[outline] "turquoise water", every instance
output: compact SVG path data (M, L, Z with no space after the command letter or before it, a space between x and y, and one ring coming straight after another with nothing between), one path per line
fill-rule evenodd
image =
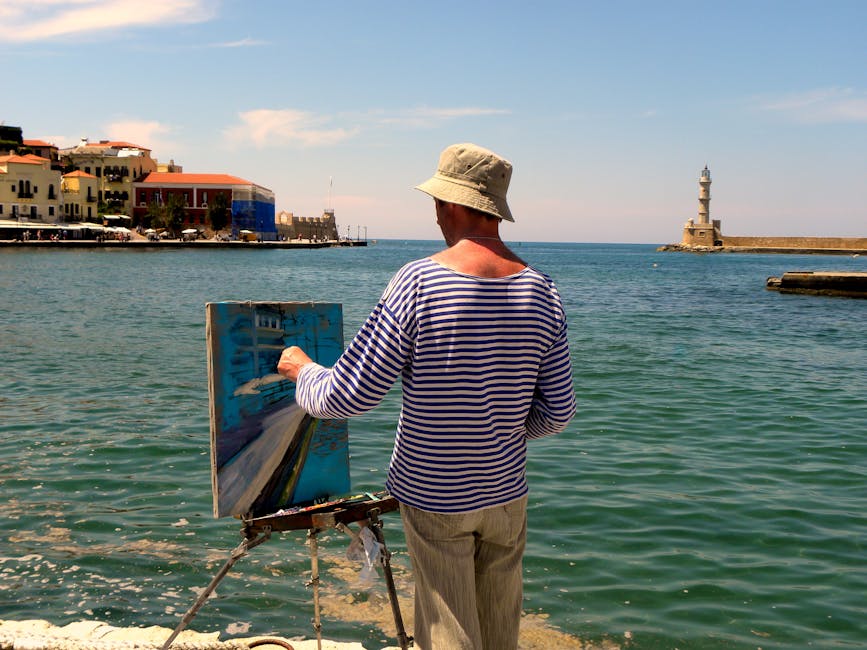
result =
M864 648L867 640L867 300L782 295L763 288L766 277L800 269L867 270L867 257L658 254L651 245L522 244L518 253L556 279L568 311L579 415L564 434L531 444L530 536L525 566L525 609L532 632L522 647L572 648L584 643L635 648ZM0 619L44 618L58 625L91 617L111 624L173 627L240 540L238 521L211 517L204 303L222 300L315 300L343 302L346 340L366 317L391 274L404 262L436 251L436 242L382 241L363 249L198 251L4 250L0 255L0 512ZM190 626L196 631L221 631L221 637L269 633L311 637L312 600L303 532L281 534L238 562ZM348 539L335 532L322 536L325 637L361 641L370 649L395 642L372 618L390 619L379 584L369 594L352 581L355 567L343 558ZM399 401L395 390L377 410L350 423L354 491L381 488ZM409 579L398 517L386 514L386 532L403 594Z

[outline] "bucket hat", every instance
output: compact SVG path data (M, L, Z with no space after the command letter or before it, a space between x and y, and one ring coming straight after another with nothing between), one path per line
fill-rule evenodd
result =
M439 200L472 208L510 222L515 222L506 200L506 196L512 172L512 164L508 161L489 150L471 143L462 143L449 146L441 153L436 174L415 188Z

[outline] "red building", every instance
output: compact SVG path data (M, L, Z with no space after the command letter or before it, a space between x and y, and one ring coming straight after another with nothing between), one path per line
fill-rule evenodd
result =
M186 206L185 226L207 226L208 205L219 195L224 195L226 206L231 209L234 189L240 186L246 187L252 185L249 181L226 174L207 174L164 172L151 172L143 180L133 184L134 203L133 212L133 222L137 224L147 215L149 205L155 203L159 205L166 204L172 195L179 197Z

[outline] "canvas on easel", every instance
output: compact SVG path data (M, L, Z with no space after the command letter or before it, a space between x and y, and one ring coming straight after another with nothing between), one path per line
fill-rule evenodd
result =
M343 352L342 311L340 304L300 302L241 302L229 301L206 304L206 329L210 409L211 470L214 516L256 517L271 514L281 509L312 503L350 491L348 429L346 420L319 420L304 412L295 401L295 384L275 372L283 348L297 344L315 361L326 366L332 366Z

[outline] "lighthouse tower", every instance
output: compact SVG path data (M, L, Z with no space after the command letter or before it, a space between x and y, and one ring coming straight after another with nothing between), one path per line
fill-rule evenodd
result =
M699 195L699 201L698 224L705 225L709 224L710 207L709 206L711 197L710 193L711 177L707 164L702 171L699 181L700 188Z
M684 227L681 245L690 248L697 248L701 249L722 246L722 239L719 220L710 221L710 196L711 176L707 164L701 172L699 180L699 206L697 223L693 218L689 218Z

